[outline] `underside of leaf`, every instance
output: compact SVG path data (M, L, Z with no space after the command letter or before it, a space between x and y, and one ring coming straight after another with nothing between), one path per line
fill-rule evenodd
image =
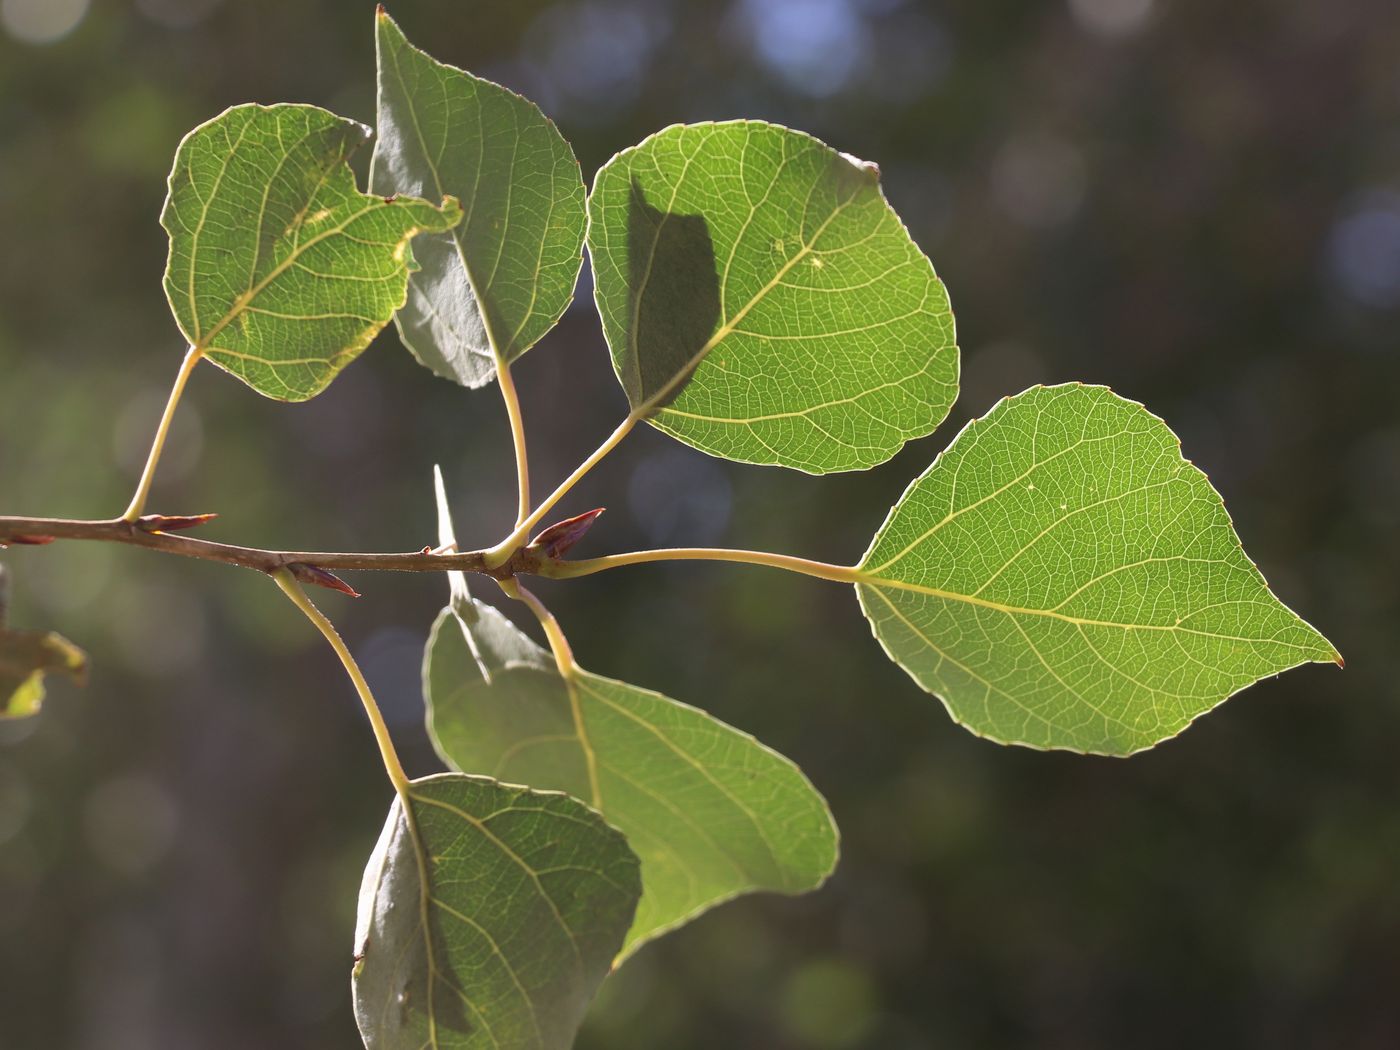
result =
M432 197L453 196L461 201L468 217L450 233L423 238L414 246L421 268L409 278L408 300L396 317L403 340L418 359L437 374L473 388L491 381L499 367L520 357L556 323L571 301L582 262L586 194L577 159L553 123L531 102L501 86L437 61L409 43L395 22L381 9L377 21L378 79L378 134L370 182L376 193L400 192Z
M573 668L565 678L552 657L493 608L469 598L443 611L434 627L424 662L431 734L443 757L456 768L569 792L593 806L622 831L641 860L645 891L623 955L726 899L758 889L797 894L820 886L836 864L838 834L825 802L794 763L702 711L659 694Z
M410 784L411 820L397 799L366 870L360 898L353 983L357 1019L367 1050L569 1050L586 1009L622 943L640 893L638 863L622 837L585 806L561 794L507 786L485 778L441 774Z

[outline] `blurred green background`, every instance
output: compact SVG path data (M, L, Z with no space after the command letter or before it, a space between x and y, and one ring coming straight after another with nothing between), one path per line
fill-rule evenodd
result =
M1003 748L972 738L882 656L846 588L740 566L644 567L545 588L585 665L703 706L798 760L829 798L844 832L844 862L830 886L807 899L748 898L645 950L608 983L579 1046L620 1050L1032 1047L1394 1047L1400 1044L1400 542L1400 8L1390 0L556 0L398 0L391 13L430 52L527 93L557 119L590 176L614 151L671 122L752 115L794 125L882 166L887 193L949 285L965 351L963 397L946 427L869 474L820 477L719 463L648 430L634 435L561 509L610 508L579 555L663 544L736 544L846 562L858 556L894 499L968 418L1035 381L1102 381L1167 417L1225 497L1246 545L1280 595L1337 642L1349 669L1308 667L1259 685L1154 752L1124 762ZM84 692L59 685L40 720L0 728L0 1050L217 1050L357 1046L348 990L355 889L391 797L355 698L327 648L267 581L251 573L102 544L11 550L17 625L57 627L92 651L94 679ZM161 293L163 179L182 133L235 102L307 101L373 123L373 5L343 0L0 0L0 512L101 517L124 507L183 348ZM262 400L211 367L196 372L157 483L152 510L221 513L209 537L282 548L409 550L434 540L430 467L444 464L464 543L494 542L514 512L508 438L495 390L465 393L416 366L390 331L321 398L299 407ZM517 367L540 489L564 475L625 413L585 287L561 326ZM447 589L441 578L358 575L364 600L321 595L377 686L412 773L439 769L421 728L420 645Z

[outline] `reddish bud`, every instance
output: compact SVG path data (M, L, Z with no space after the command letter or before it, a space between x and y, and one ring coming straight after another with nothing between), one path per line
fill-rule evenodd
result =
M549 526L537 535L531 543L530 548L552 559L562 558L572 547L584 537L598 517L604 512L605 508L597 508Z
M156 514L146 515L137 520L137 525L145 532L168 532L184 530L202 526L218 516L214 513L201 514L184 516L172 516Z
M54 542L55 537L43 535L15 534L8 537L5 542L20 545L46 545Z
M362 596L342 579L330 572L316 567L297 563L287 566L292 576L301 582L334 590L357 598Z

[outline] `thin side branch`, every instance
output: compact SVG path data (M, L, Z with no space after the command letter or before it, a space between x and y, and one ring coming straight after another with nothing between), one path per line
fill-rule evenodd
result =
M134 522L143 514L156 472L171 426L176 409L179 404L191 374L203 356L202 349L191 345L184 358L172 387L141 476L131 502L123 516L123 520Z

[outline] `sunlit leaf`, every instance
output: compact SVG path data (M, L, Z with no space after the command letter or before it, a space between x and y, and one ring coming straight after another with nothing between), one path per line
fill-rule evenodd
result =
M407 303L396 315L402 339L420 361L439 375L473 388L491 381L499 364L513 362L553 327L572 299L582 260L586 196L577 159L554 125L534 104L503 87L437 61L409 43L397 25L381 10L378 19L378 133L370 180L375 193L403 192L436 198L448 194L460 199L468 217L450 233L421 238L413 247L422 268L410 277Z
M4 566L0 566L0 719L28 717L37 713L45 696L44 679L46 674L61 673L80 683L86 678L87 655L58 634L44 631L17 631L8 629L8 574Z
M1073 385L1035 388L1001 402L983 419L971 423L898 502L863 560L859 597L875 633L891 657L973 732L998 741L1113 755L1131 754L1177 734L1194 719L1253 682L1306 662L1341 662L1337 652L1320 634L1276 599L1240 544L1223 503L1203 473L1182 457L1178 439L1160 419L1103 387Z
M825 802L795 764L743 733L698 710L661 695L572 667L563 675L555 660L494 608L469 598L457 599L436 621L424 664L431 733L443 757L458 769L565 791L589 803L625 834L641 861L645 891L624 954L725 899L757 889L799 894L821 884L837 862L837 833Z
M161 219L171 241L164 286L177 322L190 345L264 395L292 402L315 396L366 347L404 301L408 274L415 264L408 243L416 233L448 230L462 218L457 202L444 200L441 207L406 197L390 199L360 193L346 160L370 133L366 127L308 105L236 106L189 133L180 145L169 180L169 194Z
M565 795L503 785L485 778L441 774L411 783L411 824L397 799L365 873L360 897L353 985L357 1020L368 1050L505 1050L568 1050L588 1005L622 943L640 893L638 862L621 835L588 808Z
M958 362L953 317L944 287L882 194L876 167L839 153L808 135L758 121L670 127L617 156L599 172L589 204L589 248L595 271L595 295L616 370L636 415L697 448L737 461L783 465L814 473L863 469L885 461L907 441L930 433L944 419L957 394Z

